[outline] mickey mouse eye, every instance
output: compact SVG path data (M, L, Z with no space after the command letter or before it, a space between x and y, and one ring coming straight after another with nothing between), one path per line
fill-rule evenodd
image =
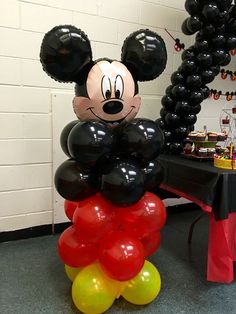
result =
M102 92L104 99L108 99L111 98L111 82L108 76L103 76L101 84Z
M115 85L115 97L118 98L122 98L124 89L124 85L122 77L119 75L116 76Z

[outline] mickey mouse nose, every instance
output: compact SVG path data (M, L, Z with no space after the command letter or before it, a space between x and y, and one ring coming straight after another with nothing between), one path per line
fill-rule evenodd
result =
M123 104L119 101L110 101L106 103L105 103L103 107L103 111L108 114L115 114L121 112L123 108Z

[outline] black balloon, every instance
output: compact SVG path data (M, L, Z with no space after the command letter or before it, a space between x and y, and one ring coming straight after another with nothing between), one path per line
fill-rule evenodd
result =
M99 181L98 177L95 173L91 172L87 169L82 169L75 160L70 159L64 162L60 165L56 171L54 178L55 187L59 194L64 198L68 200L74 201L78 201L86 198L92 195L97 192L99 185Z
M211 66L212 62L213 58L212 60L212 55L210 53L204 52L202 52L198 54L196 59L198 64L199 64L199 66L203 68L207 68Z
M63 151L68 157L72 157L71 156L69 152L67 143L69 134L73 127L80 121L76 120L73 120L75 121L72 121L64 127L60 136L60 144Z
M165 123L162 118L157 118L159 119L155 120L155 122L158 126L160 128L163 130L165 127Z
M178 101L176 105L175 112L180 116L188 114L190 111L190 107L188 102L184 100L182 101Z
M190 113L195 115L199 113L201 110L201 106L202 105L198 104L194 106L191 106L190 109Z
M181 56L182 60L190 59L193 60L195 59L195 52L193 48L191 48L193 49L189 48L183 51ZM177 82L174 84L179 83L183 83L181 82ZM175 71L174 73L176 73Z
M191 35L195 33L189 29L187 24L188 22L188 18L184 20L181 27L182 32L186 35Z
M209 45L208 40L205 39L200 37L201 38L196 37L196 42L194 46L198 52L200 52L207 51L209 47Z
M213 81L215 77L215 75L214 71L213 71L210 69L205 69L205 70L201 72L201 76L202 82L203 84L207 84Z
M211 39L211 43L214 48L220 48L224 47L226 41L225 37L221 34L218 34Z
M214 1L210 1L210 2L204 5L202 12L205 18L209 21L213 23L217 22L217 20L219 17L220 12L218 7L216 3Z
M68 148L71 155L75 160L82 164L90 166L95 166L96 162L100 159L105 158L111 154L114 146L114 138L112 132L107 125L100 122L91 120L91 121L80 122L75 126L74 126L69 135L68 142Z
M121 58L122 62L125 64L132 74L135 80L142 81L152 80L157 77L162 73L165 68L167 60L167 53L166 49L165 44L162 38L155 33L150 30L146 29L142 29L131 34L127 37L123 44Z
M202 90L195 90L197 91L192 91L190 94L188 101L189 101L189 105L194 106L196 104L201 103L204 99L204 94Z
M231 60L231 55L230 54L226 52L226 56L225 60L221 63L221 66L225 66L229 64Z
M142 171L134 164L128 161L116 160L107 166L101 179L101 192L103 196L113 203L123 206L127 206L132 204L138 201L143 195L145 191L144 186L144 177Z
M171 91L174 85L170 85L166 88L165 93L168 95L172 94L171 93Z
M171 95L176 99L182 99L186 97L188 92L186 86L182 84L180 84L173 86L173 87L171 91Z
M154 159L159 155L164 144L164 137L162 131L154 121L147 119L134 119L126 124L121 128L120 133L118 137L118 145L119 151L123 156L130 157L135 159L139 162L146 162Z
M227 54L224 49L223 49L220 48L216 49L212 51L213 63L216 65L223 65L223 62L224 64L226 57L227 59Z
M179 70L181 73L185 73L190 74L195 72L197 67L196 66L195 62L193 61L195 60L187 59L185 60L183 60L183 61L180 67L179 66Z
M229 50L231 50L236 49L236 36L230 36L227 40L226 45Z
M91 49L90 42L84 32L77 28L73 26L69 25L62 25L55 27L46 34L41 45L40 60L46 73L50 76L56 80L67 82L73 81L75 82L82 77L78 74L81 70L87 67L92 66L92 53Z
M192 16L187 19L187 28L190 32L194 33L200 30L202 25L200 18L197 16Z
M159 161L157 160L152 160L142 169L144 177L144 186L146 191L154 192L157 188L159 184L163 181L164 175L164 170Z
M197 89L202 85L201 76L197 74L193 74L189 76L188 76L186 80L186 84L188 88L193 89Z
M182 117L182 120L184 124L189 126L190 125L196 124L195 123L197 120L197 118L195 114L189 114L186 116Z
M180 126L174 130L174 135L177 140L182 140L187 137L187 136L189 132L187 126Z
M185 82L185 78L184 77L180 72L176 71L172 73L171 78L171 82L173 85L182 84Z
M179 125L180 119L178 115L174 113L167 113L165 117L165 121L167 125L171 128L174 128Z
M209 68L211 69L209 70L213 71L213 72L215 76L219 74L220 72L220 66L216 65Z
M160 111L160 115L162 119L163 118L164 119L167 113L168 113L163 106Z
M173 137L173 135L171 131L167 130L163 130L163 134L166 142L168 142L172 141Z
M164 95L161 100L161 102L164 108L168 111L168 110L170 111L174 109L175 107L175 103L173 99L168 95Z
M183 144L180 142L173 142L175 143L170 143L169 148L170 153L175 154L181 154L179 153L183 152Z
M200 32L200 34L206 36L206 37L210 37L215 34L215 30L216 31L214 26L212 24L208 24L204 26Z
M207 99L210 95L210 90L207 86L203 86L201 89L201 90L203 93L204 99Z
M188 126L189 133L190 132L194 131L194 125L192 125Z
M186 0L185 3L185 8L187 12L191 15L198 14L200 12L201 6L198 0Z

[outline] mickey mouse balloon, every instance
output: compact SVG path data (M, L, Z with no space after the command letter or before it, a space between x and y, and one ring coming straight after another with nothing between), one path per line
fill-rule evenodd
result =
M73 101L73 105L76 116L82 121L93 120L97 120L107 123L112 126L118 125L122 122L129 121L135 117L139 110L141 100L138 94L138 88L137 81L146 81L154 79L162 73L166 66L167 54L164 42L160 36L149 30L140 30L133 33L125 39L122 49L121 61L104 58L93 61L91 47L89 39L83 31L71 25L63 25L55 27L45 35L41 48L40 59L46 73L56 80L63 82L75 82L75 97Z

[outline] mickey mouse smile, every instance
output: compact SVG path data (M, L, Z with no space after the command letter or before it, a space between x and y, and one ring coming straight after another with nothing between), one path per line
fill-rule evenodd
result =
M132 112L135 107L136 106L131 106L131 110L122 118L117 120L107 120L100 117L96 114L94 112L92 109L94 109L94 107L91 107L86 110L90 110L92 114L100 120L106 123L111 124L119 124L126 119L128 115Z

